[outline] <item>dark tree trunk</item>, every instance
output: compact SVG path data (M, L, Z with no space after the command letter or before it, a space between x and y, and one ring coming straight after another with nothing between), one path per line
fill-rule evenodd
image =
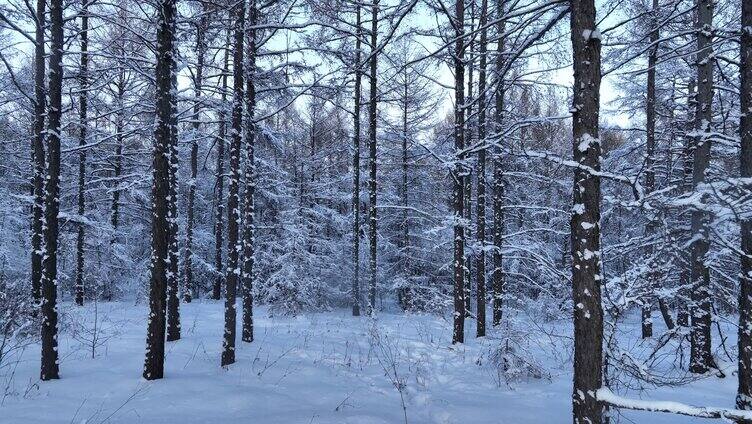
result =
M464 248L465 252L464 265L465 291L464 295L465 307L465 316L469 319L472 315L471 303L472 295L472 265L473 261L471 249L468 246L472 239L472 167L469 154L464 154L462 160L465 165L464 184L464 207L463 216L465 224ZM474 142L473 132L474 128L473 99L474 77L474 35L468 37L468 56L466 60L468 73L467 90L465 100L466 109L465 112L465 143L466 147L473 146ZM475 0L470 0L469 8L470 10L470 34L473 34L475 29Z
M747 410L752 409L752 219L746 218L741 221L741 247L742 251L741 262L739 304L738 357L738 388L736 402L737 408ZM740 158L741 178L748 179L752 176L752 2L742 1L741 24L742 32L741 36L740 73L741 77L740 96L741 111L747 111L741 115L740 130L741 149Z
M571 242L574 315L574 373L573 398L573 422L597 424L602 421L602 408L593 394L602 386L602 369L603 315L601 299L600 210L600 177L589 170L600 171L601 146L599 139L599 93L601 78L600 36L596 28L594 0L571 0L571 35L573 50L574 82L573 99L573 159L584 168L574 169L573 208L571 219Z
M79 144L81 148L79 152L78 195L78 216L83 217L85 213L85 183L86 161L86 150L83 148L86 144L87 133L88 83L88 0L82 0L80 39L80 73L79 78L80 82L79 105ZM84 275L85 225L80 221L77 226L76 261L75 299L76 305L84 305Z
M223 192L224 186L224 163L226 135L226 115L225 106L227 95L227 79L229 71L229 49L225 49L222 72L222 86L220 107L218 112L219 120L219 135L217 140L218 146L216 168L216 198L215 229L215 263L216 277L214 281L212 293L212 298L218 301L221 297L221 289L224 276L223 270L222 253L224 225L224 213L225 209ZM227 44L229 45L229 30Z
M177 180L178 166L178 151L177 147L178 139L177 96L171 95L172 108L170 120L170 153L169 157L170 163L168 216L169 230L168 234L169 240L168 260L169 268L167 275L167 341L180 340L181 334L179 308L179 258L178 235L178 208L177 204L178 186ZM177 93L177 60L176 56L177 46L173 44L171 85L173 91ZM177 29L173 27L173 35Z
M356 12L355 73L354 102L353 131L353 196L352 200L353 222L353 263L352 300L352 312L353 316L360 316L360 304L361 300L360 289L360 210L360 136L361 134L360 125L362 65L361 63L362 33L361 10L360 3L356 3Z
M162 0L159 4L157 35L156 89L156 121L153 163L152 203L152 253L151 257L150 310L148 325L146 355L143 376L146 380L161 379L164 374L164 355L166 322L166 301L168 265L169 233L170 160L171 152L171 121L173 117L172 78L174 36L176 7L175 0Z
M713 368L717 368L712 357L711 334L711 303L709 267L704 263L709 249L708 214L699 208L691 212L691 232L693 241L691 245L691 278L692 320L690 372L702 374ZM695 127L696 135L692 173L692 182L694 191L703 188L710 159L713 85L713 62L711 58L712 49L710 36L713 13L713 0L698 0L696 29L697 33L697 110L695 118ZM707 203L708 193L703 193L700 198L703 204Z
M225 321L223 349L220 365L225 366L235 363L236 320L236 291L238 279L241 274L241 267L239 257L242 248L239 238L239 226L241 215L239 205L240 195L239 191L240 181L240 154L242 138L242 130L244 91L243 51L244 47L245 15L245 0L241 0L234 7L234 20L233 85L233 95L230 155L230 178L228 204L228 259L225 289Z
M652 30L650 34L651 45L648 54L648 62L646 104L646 155L645 192L648 196L655 188L655 173L654 169L656 110L656 95L655 86L659 30L657 26L658 0L653 0L653 10L651 22ZM652 337L652 331L651 306L656 276L656 272L650 268L647 275L648 291L643 299L641 327L642 331L642 338ZM651 268L657 265L653 257L652 238L655 234L656 221L652 211L648 211L648 221L645 228L645 232L651 245L648 249L648 257L647 266Z
M476 334L478 338L486 335L486 266L485 243L486 221L486 146L485 142L486 134L486 73L487 59L486 55L487 45L487 14L488 4L487 0L482 0L479 23L481 30L479 51L480 59L478 98L479 119L478 126L478 138L482 145L478 153L477 190L477 237L480 248L477 256L476 271L476 315L477 319Z
M455 79L454 133L455 163L452 172L453 189L454 237L453 245L454 253L453 263L454 291L453 295L454 305L453 328L453 344L464 343L465 296L465 267L464 263L465 227L462 219L464 210L464 179L466 172L461 162L464 145L464 98L464 0L456 0L454 22L455 32L455 43L453 55Z
M246 134L246 153L244 215L243 249L243 272L242 276L243 292L243 304L242 341L247 342L253 342L253 287L254 277L253 273L254 257L254 215L255 211L254 198L256 185L255 148L256 129L255 124L256 92L255 85L256 63L256 29L258 13L255 0L250 0L249 4L248 59L248 66L246 72L246 99L247 121L245 126Z
M42 293L42 277L43 271L42 264L43 256L42 245L44 216L43 218L45 159L44 143L45 131L46 96L45 83L45 43L44 35L46 0L38 0L36 8L34 80L35 78L34 131L32 143L32 156L34 172L33 179L33 190L34 202L32 208L32 236L31 269L32 296L36 304L40 304Z
M41 377L42 381L59 378L57 330L57 261L59 197L60 187L60 145L63 69L62 65L64 44L63 33L63 0L50 0L51 35L49 77L49 103L47 125L47 159L46 164L47 172L44 191L44 206L45 226L44 231L45 253L43 260L42 291L42 330Z
M378 10L378 0L374 0L371 16L371 29L370 38L371 44L370 71L369 114L369 234L370 249L369 262L370 273L368 314L373 315L376 305L377 277L377 185L376 179L377 175L376 161L377 157L377 86L377 50Z
M497 326L501 323L503 307L503 291L504 285L502 243L503 245L503 197L504 193L503 178L503 166L499 147L495 147L493 157L494 168L493 187L493 241L494 245L493 256L493 299L492 303L493 325ZM501 53L504 49L504 37L500 35L497 44L497 54L495 60L495 69L498 87L496 93L494 119L495 127L494 131L497 135L502 132L502 126L505 88L504 83L504 59ZM505 23L501 18L504 14L504 0L496 0L497 34L504 34ZM496 137L496 142L501 143L500 139Z
M193 254L193 230L194 232L196 184L198 168L198 139L201 126L201 102L203 79L204 58L206 49L205 40L205 33L207 25L207 16L202 2L200 2L200 10L201 16L196 28L196 52L197 60L196 71L194 79L193 137L192 137L190 161L191 177L189 184L186 230L186 236L184 256L184 266L183 301L187 303L191 302L195 288L195 284L193 280L192 258Z

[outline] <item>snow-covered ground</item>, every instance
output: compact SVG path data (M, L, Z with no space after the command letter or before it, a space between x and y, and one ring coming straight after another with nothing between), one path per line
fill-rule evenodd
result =
M106 303L79 308L66 303L61 305L61 381L39 382L39 347L31 344L11 367L3 368L0 381L6 392L0 407L0 423L319 423L553 423L570 423L571 365L566 347L572 329L566 324L529 323L539 330L518 338L517 352L533 365L526 372L508 372L509 378L500 377L493 353L501 342L501 333L479 340L474 338L475 327L468 325L466 345L451 346L451 323L430 315L380 313L376 319L350 317L348 309L296 317L270 316L264 307L256 309L256 340L250 344L238 341L237 362L225 370L219 366L224 311L220 302L202 301L181 305L183 339L167 344L165 379L149 382L141 378L145 339L146 306L129 303ZM675 400L700 405L732 407L737 378L730 374L726 379L708 378L686 386L643 393L653 399ZM618 419L622 422L676 423L695 422L688 418L654 413L627 412Z

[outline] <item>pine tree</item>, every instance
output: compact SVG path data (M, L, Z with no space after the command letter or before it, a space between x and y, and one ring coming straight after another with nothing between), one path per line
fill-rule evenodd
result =
M32 297L36 303L40 303L42 295L43 255L44 193L45 155L44 147L45 131L46 96L45 79L45 36L44 32L46 8L46 0L37 0L36 11L35 40L34 79L34 91L35 95L34 108L34 132L32 140L32 156L34 172L32 181L34 202L32 206L32 236L31 269Z
M481 7L479 23L481 30L479 51L480 61L478 95L478 107L479 111L478 126L478 138L481 144L478 154L477 189L477 237L479 245L476 266L476 317L477 321L476 332L477 337L482 337L486 335L486 266L485 242L486 220L486 101L487 31L487 18L488 0L481 0Z
M227 272L225 282L225 321L223 350L220 365L225 366L235 363L236 319L236 292L238 280L241 276L240 254L242 247L239 238L239 227L241 215L239 202L240 198L240 159L242 138L243 105L244 99L244 81L243 58L245 23L245 0L241 0L233 6L234 11L233 92L230 155L230 178L228 204L228 255Z
M174 105L172 85L174 55L176 0L161 0L159 3L157 32L156 101L156 121L152 171L153 175L152 188L152 239L151 272L149 299L150 312L148 322L146 355L143 376L146 380L161 379L164 375L164 359L167 304L167 291L169 267L168 260L170 223L169 218L169 197L171 193L170 163L173 110Z
M702 374L712 368L717 368L712 357L711 334L711 313L710 270L704 261L709 249L709 225L707 213L700 209L693 209L691 215L692 242L691 247L691 293L692 305L691 310L692 320L690 372ZM713 0L698 0L696 28L697 34L697 87L694 143L693 150L692 186L695 191L703 189L709 164L712 128L713 68L711 38L713 11ZM708 202L709 193L702 193L700 197L703 204Z
M215 220L214 230L215 240L215 267L216 275L212 289L212 299L217 300L221 299L221 293L222 283L224 278L222 256L224 225L224 198L223 194L224 190L224 167L227 117L225 107L227 96L229 65L229 49L225 49L221 77L221 83L220 104L218 113L219 127L217 142L218 149L217 152L216 173ZM227 40L229 46L230 32L228 29Z
M741 221L741 263L739 300L738 361L738 388L736 400L737 409L752 409L752 219L746 218ZM740 162L741 178L749 179L752 175L752 3L748 1L743 1L741 16L740 61L740 74L741 78L740 93L741 119L739 130L741 143Z
M79 102L79 148L78 199L78 214L81 220L85 213L85 188L86 166L86 145L88 121L87 123L88 93L88 29L89 25L88 6L88 0L82 0L80 43L81 54L79 76L80 85ZM77 227L76 262L75 301L77 305L84 305L84 279L85 227L83 222L79 222Z
M464 177L466 172L462 163L462 152L464 148L464 135L465 131L464 108L465 97L464 90L464 0L456 0L453 24L455 31L455 40L453 56L455 78L454 133L454 143L455 163L452 171L453 189L453 204L454 234L453 247L454 251L453 266L454 286L453 299L454 305L453 328L453 343L464 343L465 297L465 255L464 251L465 239L465 226L462 219L464 212Z
M58 216L60 205L60 170L63 67L62 63L64 44L63 0L50 0L50 32L51 36L50 53L48 106L47 121L47 148L46 175L44 191L44 214L45 218L44 237L45 255L43 259L42 292L42 332L41 377L43 381L59 378L57 330L58 322L57 306L58 262L57 252L59 227Z
M244 213L243 250L242 294L243 302L242 342L253 342L253 290L254 272L253 268L254 262L254 217L255 211L254 196L256 188L256 178L255 149L256 127L255 122L256 96L255 77L256 79L257 33L256 26L258 22L258 12L255 0L250 0L249 4L248 39L248 59L246 71L246 122L245 126L246 136L246 155Z
M353 316L360 316L360 239L360 159L361 89L362 74L361 65L362 28L360 3L356 1L356 20L355 53L354 63L355 67L354 107L353 120L353 193L352 201L353 223L353 261L352 302L352 312Z
M370 273L368 314L371 315L375 312L376 302L377 280L377 161L377 61L378 53L377 49L378 15L378 0L374 0L372 5L371 16L370 47L371 47L370 68L369 113L369 178L368 182L369 192L369 265Z
M574 423L586 423L597 424L601 422L602 407L595 397L595 391L602 386L602 374L603 312L601 304L601 283L600 210L600 177L596 174L600 169L601 144L599 138L599 94L601 78L600 34L596 27L596 13L594 0L572 0L571 5L571 36L573 52L574 81L573 100L573 158L579 166L574 169L573 194L573 208L571 216L572 292L574 311L574 366L573 411Z

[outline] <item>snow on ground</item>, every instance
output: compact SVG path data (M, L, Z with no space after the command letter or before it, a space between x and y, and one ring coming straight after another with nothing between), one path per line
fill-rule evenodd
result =
M468 344L451 347L451 324L436 316L382 313L375 319L353 317L344 309L295 317L269 316L266 308L256 308L256 340L250 344L238 341L237 362L226 370L219 366L223 325L223 307L220 302L202 301L181 305L183 339L167 344L165 379L148 382L141 378L145 341L146 306L129 303L102 303L81 309L64 302L61 306L61 381L39 382L39 345L29 346L13 367L3 369L0 380L7 393L0 406L0 423L286 423L337 423L382 424L407 423L571 423L571 367L566 349L550 349L571 335L571 328L562 322L525 338L527 350L519 350L520 355L542 363L545 370L543 378L526 377L508 381L499 378L491 352L500 344L498 333L482 340L474 339L474 326L466 327ZM731 375L725 379L708 378L683 387L657 390L649 395L651 399L673 400L700 405L732 407L737 379ZM686 417L628 411L615 422L679 423L696 422Z

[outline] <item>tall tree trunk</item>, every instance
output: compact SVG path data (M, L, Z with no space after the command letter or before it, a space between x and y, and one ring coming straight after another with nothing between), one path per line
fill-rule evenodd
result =
M143 376L146 380L161 379L164 374L164 358L166 315L166 297L168 268L169 230L170 163L171 149L171 122L173 115L172 84L173 50L176 8L175 0L160 0L159 5L157 35L158 49L156 53L156 121L154 151L152 169L153 173L152 192L152 241L150 297L150 312L148 322L146 355Z
M709 249L709 234L707 213L699 208L691 212L691 228L693 241L691 245L692 324L691 343L690 372L703 374L711 368L717 368L712 357L711 334L711 303L709 267L704 263ZM697 112L695 118L695 126L696 138L694 147L694 159L692 173L692 184L695 191L704 190L705 176L710 160L713 85L713 67L711 37L713 10L713 0L698 0L696 29L697 33ZM709 194L704 193L700 196L702 205L706 203Z
M63 69L62 65L64 44L63 33L63 0L50 0L51 35L49 85L49 103L47 125L47 158L46 165L47 171L44 194L45 198L44 210L45 220L44 234L45 254L43 261L42 292L42 330L41 377L42 381L59 378L57 330L57 268L58 222L60 182L60 145Z
M119 187L119 181L122 174L123 135L124 125L124 119L122 110L123 104L124 86L119 84L117 102L119 109L116 120L116 143L114 171L115 185L113 192L110 221L113 230L117 230L120 222L120 214L119 210L120 204L120 197L121 193ZM112 242L115 242L115 237L113 237Z
M677 310L677 325L681 327L689 327L689 311L691 291L690 287L691 283L691 255L686 251L680 252L683 267L680 272L679 303ZM691 135L686 135L684 140L683 159L682 192L687 195L692 191L692 177L693 159L692 155L693 147L693 141ZM696 111L696 89L694 80L690 79L688 83L688 117L687 122L693 122ZM686 235L687 242L692 234Z
M503 245L503 197L504 193L503 178L503 166L499 147L494 147L493 161L494 165L493 190L493 241L494 245L493 256L493 298L492 305L493 325L497 326L501 323L503 307L503 291L504 285L502 243ZM495 99L494 121L495 125L494 134L502 134L502 126L505 88L504 83L504 59L503 55L504 47L504 32L505 24L503 19L504 13L504 0L496 0L496 15L497 22L496 27L498 36L497 47L497 52L495 60L495 69L497 81L497 89ZM498 135L495 139L497 143L502 143Z
M88 67L88 0L82 0L80 39L80 73L79 78L80 82L79 105L79 146L82 147L79 152L78 195L78 216L83 218L85 211L85 183L86 161L86 150L83 148L86 144L87 133ZM76 263L75 300L77 305L84 305L84 273L85 227L82 221L77 224Z
M472 252L468 245L472 239L472 178L473 166L469 163L471 158L469 154L465 154L462 159L465 163L464 188L464 208L463 217L466 225L464 241L465 243L464 275L465 281L465 291L464 296L466 317L470 319L472 312L471 306L472 292ZM466 118L465 127L465 146L474 146L474 122L473 103L474 73L474 60L475 0L470 0L469 8L470 10L470 33L468 45L467 72L468 76L467 80L467 90L465 99L466 109L465 114Z
M227 78L229 71L229 49L225 49L222 72L222 86L220 106L218 114L219 118L219 135L217 140L218 146L216 168L216 202L215 225L214 229L215 235L215 263L216 277L213 284L212 295L212 299L219 300L221 297L221 289L224 276L223 270L222 253L224 225L224 198L223 194L224 184L224 163L226 135L226 114L225 105L227 97ZM230 31L228 31L227 44L230 45Z
M599 93L601 78L600 34L596 28L596 12L594 0L571 0L571 35L573 50L574 84L573 97L573 159L583 167L574 169L573 208L571 219L571 234L572 276L574 311L574 361L573 422L597 424L602 421L602 408L593 394L602 386L602 369L603 315L601 299L600 198L600 177L589 170L600 171L601 146L599 139Z
M461 161L464 147L464 132L465 128L464 105L465 100L464 85L464 0L456 0L454 21L455 33L455 43L453 55L455 79L454 133L455 162L452 172L453 189L454 237L453 246L454 252L453 265L454 287L453 297L454 303L453 330L452 344L464 343L465 296L465 267L464 263L465 227L463 220L464 206L464 179L466 171Z
M352 200L353 222L353 262L352 301L352 312L353 316L360 316L360 304L361 300L360 289L360 265L359 261L360 257L360 137L361 133L360 129L361 119L360 113L361 107L361 90L362 72L361 63L362 34L361 7L359 2L356 2L356 11L355 70L354 105L353 128L353 196Z
M410 80L408 74L408 68L404 66L403 70L402 135L401 145L402 155L402 179L400 192L402 208L401 237L398 244L403 258L403 266L404 278L407 280L411 275L410 269L409 214L408 206L409 202L408 197L408 140L410 131L408 124L409 104L410 100L409 91L409 86ZM410 286L401 288L401 301L403 309L409 309L412 305L412 290Z
M246 134L246 153L244 213L243 252L243 272L242 276L243 292L243 307L242 342L253 342L253 285L254 277L253 273L254 257L254 215L255 211L254 198L256 185L255 146L256 127L254 121L255 117L256 99L255 79L256 69L256 29L258 12L255 0L250 0L249 4L248 59L248 66L246 72L246 99L247 121L245 126Z
M32 156L34 172L33 179L33 191L34 201L32 209L32 236L31 269L32 296L36 304L41 304L42 290L43 230L45 156L44 150L46 101L45 78L45 40L44 35L46 0L37 0L36 13L35 38L34 87L35 92L34 115L34 133L32 141Z
M736 400L737 409L752 409L752 219L746 218L741 221L741 265L739 303L738 358L738 388ZM740 99L741 110L740 135L741 145L740 162L741 178L748 179L752 176L752 3L748 1L743 1L741 16L741 35L740 74L741 78Z
M377 185L376 179L377 175L376 161L377 157L377 136L376 132L377 126L377 52L378 10L378 0L374 0L371 13L371 31L370 38L371 44L370 71L369 116L369 229L370 252L369 261L370 274L368 315L373 315L376 305L377 275Z
M193 134L192 139L190 160L191 178L188 184L188 197L186 231L186 236L184 256L184 269L183 300L187 303L191 302L195 288L192 265L194 220L195 210L196 183L198 168L198 139L201 126L201 102L203 79L204 57L206 49L205 40L205 33L207 25L207 15L205 14L204 3L200 2L200 18L196 28L196 53L197 58L196 72L194 78Z
M645 192L648 196L655 188L654 153L655 155L656 95L655 86L659 29L657 16L658 10L658 0L653 0L653 11L650 25L652 29L650 35L651 46L648 52L648 62L646 104L646 155ZM653 295L656 273L650 268L647 275L648 291L642 300L642 338L652 337L651 303ZM656 221L652 211L648 211L648 221L645 228L645 232L648 238L648 243L652 243L652 238L655 234ZM653 258L654 248L648 247L648 266L651 268L657 265Z
M172 107L172 114L170 118L170 163L168 215L169 229L168 235L169 239L168 261L169 267L167 275L167 341L180 340L181 334L179 308L179 258L178 235L178 207L177 203L178 187L177 179L178 169L178 128L177 105L177 97L174 93L171 97ZM171 71L171 83L173 92L177 93L177 45L173 42L173 47ZM177 28L173 28L174 35Z
M235 362L236 320L236 291L238 279L241 274L241 267L239 257L242 247L239 238L239 224L241 216L239 205L240 195L239 191L240 181L240 154L242 138L243 105L244 97L244 81L243 58L245 22L245 0L240 0L234 7L234 41L233 64L233 100L231 132L232 138L230 146L230 178L228 204L228 259L225 289L225 322L223 348L221 366L229 365Z
M480 57L478 100L479 117L478 128L478 138L482 145L478 153L477 190L477 237L480 249L477 256L476 271L476 316L477 320L476 333L477 337L482 337L486 335L486 266L485 243L486 221L486 98L485 92L486 88L487 44L487 18L488 0L481 0L481 7L479 23L481 30L479 51Z

